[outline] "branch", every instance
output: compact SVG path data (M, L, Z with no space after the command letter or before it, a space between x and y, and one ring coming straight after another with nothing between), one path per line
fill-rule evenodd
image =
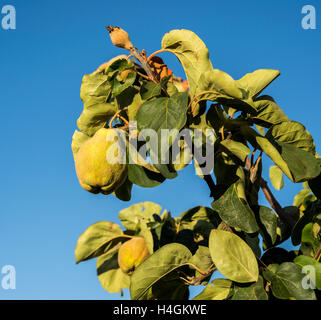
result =
M267 181L262 178L261 179L261 188L265 196L265 197L271 206L275 211L283 222L284 222L292 229L296 223L294 219L289 215L285 212L279 203L274 196L272 192L268 186Z
M278 215L282 221L292 229L296 223L294 219L284 211L284 210L274 196L268 185L267 181L261 177L261 179L260 186L265 197L268 202L273 209ZM247 156L246 163L246 168L250 170L252 161Z
M216 186L211 175L204 175L203 180L204 178L204 180L207 184L210 190L210 197L213 197L215 201L216 200L215 198L216 190Z
M144 69L148 76L152 81L156 83L157 82L153 73L150 67L150 66L145 58L136 51L135 48L132 48L130 52L131 52L131 56L135 57L141 64L142 68Z

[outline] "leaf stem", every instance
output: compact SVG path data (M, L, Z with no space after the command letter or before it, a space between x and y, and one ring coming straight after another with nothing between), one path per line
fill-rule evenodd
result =
M156 55L160 53L164 52L168 51L166 52L170 52L174 54L175 54L174 52L168 49L161 49L159 50L158 50L152 53L147 59L147 61L150 61L151 58Z

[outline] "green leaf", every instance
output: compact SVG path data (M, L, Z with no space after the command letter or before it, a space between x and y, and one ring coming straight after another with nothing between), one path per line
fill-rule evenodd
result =
M206 91L210 91L213 93L206 93L205 95L208 100L214 101L219 98L227 98L242 99L243 97L242 91L237 87L236 82L232 77L225 72L217 69L212 69L214 70L209 70L202 74L199 80L199 84L203 90L198 90L199 92Z
M308 181L308 184L315 196L320 200L321 198L321 174L315 178L312 179ZM320 161L319 162L320 164Z
M187 108L188 96L186 92L182 93L177 93L169 98L164 98L166 97L159 98L145 102L141 105L136 115L138 129L141 135L145 137L146 141L150 139L148 143L150 157L153 163L163 176L169 179L175 178L177 175L176 171L168 165L163 164L166 159L163 157L167 154L172 143L175 139L180 129L182 129L186 122L187 118L186 114ZM150 132L150 129L157 133L157 143L153 138L149 136ZM169 134L169 137L164 136L165 132ZM145 129L149 129L147 132L141 131ZM166 132L164 129L171 130Z
M260 233L261 233L265 243L267 247L271 247L276 241L277 237L277 223L278 219L277 215L273 212L273 210L267 207L262 206L258 206L256 211L258 211L256 216L257 218L258 224L260 228Z
M212 259L217 268L224 276L233 281L240 282L240 283L255 282L258 280L259 270L256 258L251 249L241 238L231 232L220 230L212 230L209 241L209 247Z
M247 156L251 153L251 150L244 144L240 142L235 141L230 139L226 139L220 142L220 144L224 147L230 152L244 162L245 161Z
M78 131L79 130L75 130L75 131L72 137L72 142L71 146L74 159L75 157L75 156L83 143L90 138L90 137L83 133Z
M165 179L160 173L157 173L139 165L135 164L128 164L128 179L133 183L141 187L147 188L151 188L155 187L159 185L166 180Z
M209 271L212 266L213 266L213 262L211 258L210 252L208 247L204 246L199 246L196 252L192 257L190 260L190 263L194 265L204 272Z
M179 279L178 275L172 272L162 278L158 281L151 287L149 289L146 293L142 299L145 300L188 300L189 296L189 289L187 285L180 279Z
M274 166L270 166L269 173L270 180L273 186L276 190L280 190L284 187L283 174L282 170L276 165L272 165Z
M273 125L267 132L266 136L273 144L273 141L281 142L287 144L301 149L305 151L310 152L314 155L315 151L315 146L313 138L309 132L305 128L301 123L293 121L285 121L278 124Z
M180 214L181 217L180 222L180 226L183 228L189 228L194 229L198 222L201 221L205 221L210 223L216 228L220 222L220 219L216 213L210 208L203 206L198 206L190 209Z
M111 222L105 221L101 221L91 225L82 233L78 239L75 250L75 255L76 263L100 256L104 253L111 241L115 240L117 244L119 239L124 235L119 225Z
M138 235L139 236L144 238L146 243L146 245L150 254L152 254L154 251L154 241L152 233L149 227L148 228L146 224L141 224L141 229Z
M289 179L293 180L292 174L288 166L288 165L282 157L278 150L267 138L262 136L259 134L253 129L247 126L242 126L240 129L241 132L245 137L253 146L256 149L264 150L262 151L277 165L278 165L281 170L286 174Z
M161 83L155 83L151 81L144 81L143 84L140 89L140 93L141 97L143 100L147 100L157 96L161 95L162 88L160 84Z
M246 91L248 91L251 97L255 97L261 93L266 87L280 75L280 73L278 70L266 69L260 69L250 73L249 73L244 76L240 79L236 81L238 87L243 89Z
M193 300L224 300L228 297L231 290L232 283L230 280L226 279L216 279L212 281L212 283L207 285L203 291L192 299Z
M152 129L158 132L162 129L175 129L180 130L185 124L187 119L186 114L187 108L188 96L186 92L182 93L177 93L169 98L164 97L144 102L140 107L136 115L137 119L137 125L139 131L146 129Z
M87 75L83 76L82 83L80 93L80 97L84 104L84 108L82 113L77 121L78 128L84 133L89 136L93 136L97 130L101 128L106 126L111 118L117 111L117 105L108 102L111 94L111 86L108 80L108 77L103 72L95 71L94 73Z
M110 65L106 71L107 76L112 88L112 93L113 97L116 97L133 84L136 78L136 74L133 70L134 63L124 58L121 58L116 60Z
M309 180L318 176L321 172L321 168L316 158L309 152L305 151L302 149L294 146L290 144L278 141L277 146L280 151L281 156L287 164L291 172L292 176L292 181L297 182L303 182Z
M302 235L301 239L302 243L307 243L311 245L313 249L314 252L317 252L316 251L320 245L320 241L319 239L315 237L315 235L313 231L313 223L311 222L307 224L306 224L303 229L302 231Z
M131 197L131 193L132 187L133 186L132 182L128 180L128 177L127 177L124 183L113 192L114 195L119 199L123 201L130 201Z
M270 265L263 273L264 278L271 283L271 289L274 296L279 299L285 299L308 300L314 300L316 299L314 291L310 289L304 289L302 285L302 280L304 276L299 266L293 263L289 262L285 262L280 265Z
M242 286L239 284L234 284L232 300L268 300L268 296L265 290L264 285L263 279L260 275L257 282L250 285Z
M219 215L222 220L232 227L236 227L248 233L252 233L257 232L259 228L256 221L255 216L251 209L245 200L239 197L237 190L239 185L242 182L238 181L230 186L221 198L213 202L212 203L212 207Z
M314 268L315 282L314 284L318 290L321 290L321 263L315 260L314 258L302 255L299 255L301 256L297 256L294 260L294 264L295 263L302 268L306 266L312 267ZM312 281L312 276L311 279Z
M162 247L153 254L143 261L134 272L131 277L131 281L130 290L131 299L135 300L144 299L144 296L148 290L150 288L154 285L161 279L173 271L182 266L186 265L191 258L192 254L191 254L190 250L183 245L176 243L172 243Z
M212 65L209 59L209 53L207 48L203 42L196 34L191 31L182 29L184 30L173 30L165 34L162 40L162 48L167 49L174 53L177 57L181 63L183 67L186 74L189 85L191 96L194 97L196 93L196 88L201 91L206 90L199 86L199 79L202 74L209 70L213 69Z
M114 252L111 254L105 254L99 257L98 257L96 265L98 278L102 287L106 290L111 293L122 293L122 289L129 288L130 282L130 277L121 271L118 265L118 252Z
M306 197L310 195L311 195L311 190L307 189L303 189L297 193L294 198L293 202L293 206L295 206L299 208L303 203Z
M251 118L257 123L269 128L271 125L278 124L285 121L289 121L289 119L282 110L275 102L272 97L268 96L261 96L255 100L254 104L257 110L257 114Z
M145 224L155 221L154 215L159 215L162 209L161 205L151 202L143 202L132 205L129 207L120 211L118 217L121 222L126 229L136 231L140 226L140 224Z

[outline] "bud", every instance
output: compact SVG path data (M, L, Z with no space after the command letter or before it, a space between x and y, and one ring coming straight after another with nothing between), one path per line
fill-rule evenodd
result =
M129 37L128 33L124 30L116 26L107 26L106 28L109 32L110 37L113 44L118 47L123 48L127 50L131 50L133 47L133 46L129 38Z

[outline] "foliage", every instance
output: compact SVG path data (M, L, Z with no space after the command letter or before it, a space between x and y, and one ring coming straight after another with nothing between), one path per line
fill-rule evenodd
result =
M261 94L280 74L278 70L259 69L236 80L223 71L213 68L207 47L198 36L189 30L173 30L162 38L162 49L148 57L132 46L128 49L135 61L125 56L119 56L104 64L91 74L84 76L81 87L81 98L85 106L77 122L80 131L76 130L72 139L72 149L75 159L83 146L102 128L119 128L126 133L127 163L127 178L115 183L112 194L124 202L131 199L133 185L148 188L156 187L168 179L176 178L179 171L187 166L192 159L199 177L207 183L213 200L210 207L199 206L188 210L175 217L155 203L147 202L135 204L118 212L122 226L112 222L102 221L89 226L78 239L75 253L76 263L97 257L97 272L100 283L109 292L120 292L129 287L131 299L164 300L187 300L190 286L204 286L203 291L193 299L204 300L256 300L283 299L314 300L320 297L321 281L321 265L319 261L321 254L321 161L316 151L312 136L301 123L289 119L271 96ZM120 269L118 253L123 244L140 237L144 239L149 253L128 275ZM284 187L286 177L295 183L303 183L303 189L296 195L292 206L281 207L262 175L263 162L268 157L273 163L269 172L269 180L277 191ZM158 55L166 50L179 59L186 74L187 82L175 76ZM210 141L214 158L211 173L204 170L200 155ZM136 137L146 129L153 129L158 138L153 143L144 135L137 146L131 144L131 137ZM145 158L132 159L130 150L145 147ZM192 141L190 149L179 134L189 128ZM289 238L297 249L290 252L278 246ZM173 136L164 139L161 135L162 129L176 130ZM127 48L116 36L110 30L113 43L122 48ZM260 189L271 207L259 205ZM306 265L313 268L315 277L304 272ZM177 142L179 147L175 155L170 154ZM196 129L202 132L201 140L196 139ZM137 127L132 130L130 121L137 121ZM215 278L217 270L224 278ZM162 164L163 157L168 157L168 163ZM208 128L214 133L211 137L207 135Z

